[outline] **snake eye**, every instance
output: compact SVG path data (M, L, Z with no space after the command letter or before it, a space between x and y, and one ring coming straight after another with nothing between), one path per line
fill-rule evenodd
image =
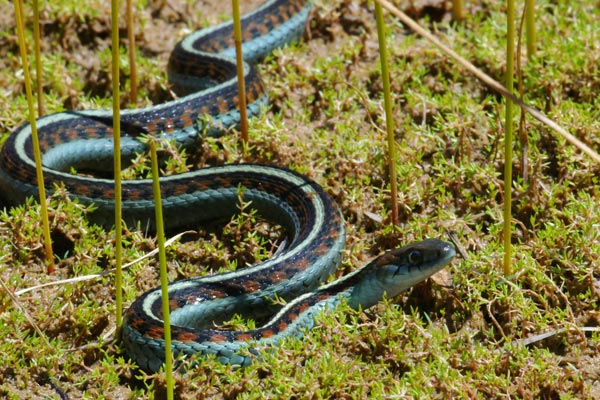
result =
M413 250L408 253L407 257L408 261L411 266L417 266L423 263L423 257L421 252L417 250Z

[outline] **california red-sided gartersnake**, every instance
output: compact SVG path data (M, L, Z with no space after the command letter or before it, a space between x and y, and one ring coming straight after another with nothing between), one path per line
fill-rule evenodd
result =
M386 294L391 297L429 276L449 263L455 254L452 246L434 238L385 253L363 268L327 285L316 287L338 267L345 242L343 219L337 206L319 185L304 176L287 169L263 165L240 164L215 167L161 178L164 220L169 229L228 216L236 212L241 188L244 202L249 202L264 217L284 227L290 240L286 248L267 261L233 272L173 282L168 286L174 353L181 358L199 353L215 355L221 362L247 365L258 349L276 346L284 337L300 335L314 324L313 316L321 309L334 306L343 301L356 308L372 306ZM179 93L188 93L177 100L153 107L124 111L122 115L122 158L128 161L147 146L138 136L144 135L175 140L179 146L190 147L197 143L201 133L219 134L219 128L235 126L239 118L231 23L227 23L194 33L178 44L169 61L169 78ZM114 216L113 180L72 174L69 169L110 170L113 164L112 113L107 110L58 112L37 121L44 166L45 185L51 191L54 183L62 182L69 194L85 204L94 204L97 208L91 219L109 226ZM243 17L245 59L252 63L268 54L271 50L299 37L303 31L310 6L307 1L271 0ZM164 362L165 346L160 289L153 289L135 300L124 316L122 337L123 350L144 370L157 371ZM0 187L5 201L16 204L37 193L30 125L23 125L8 138L0 154ZM136 180L123 182L123 215L126 222L153 226L154 205L150 180ZM216 324L239 314L263 318L274 313L274 317L263 328L241 332L210 329ZM262 84L252 67L245 65L248 113L253 116L267 100ZM288 301L287 305L278 311L274 298ZM204 125L204 115L212 115L212 124Z

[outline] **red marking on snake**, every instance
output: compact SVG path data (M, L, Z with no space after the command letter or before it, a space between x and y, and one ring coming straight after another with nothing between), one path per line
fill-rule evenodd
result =
M164 329L161 327L152 327L145 333L145 337L146 336L157 339L163 339L164 333Z
M217 343L226 341L227 339L224 335L218 334L214 334L214 335L210 337L210 341L213 342Z
M197 336L196 334L189 332L183 332L178 335L177 334L176 340L183 342L196 342Z
M275 332L274 331L270 329L267 329L262 332L262 336L265 338L269 338L270 337L275 336Z
M253 339L253 338L250 334L246 333L241 333L237 335L236 340L239 341L249 341Z

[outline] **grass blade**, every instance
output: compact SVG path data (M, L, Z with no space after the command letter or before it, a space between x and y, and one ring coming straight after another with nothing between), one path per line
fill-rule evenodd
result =
M43 98L42 75L41 61L40 48L40 39L39 16L39 4L38 0L33 0L33 14L34 22L33 20L34 36L34 50L36 66L36 89L37 95L38 117L44 116L45 112Z
M453 0L452 3L452 8L453 20L458 21L460 21L464 19L464 14L463 1L461 0Z
M128 54L129 58L130 78L130 104L135 105L137 104L137 73L135 51L135 47L134 24L133 18L132 5L131 0L127 0L126 5L127 32L128 38Z
M236 54L236 60L238 83L238 90L239 104L238 104L240 115L240 128L242 143L244 146L248 141L248 125L246 105L246 93L243 66L242 36L239 6L239 0L232 0L234 34Z
M536 33L535 24L535 0L525 0L525 23L526 27L527 47L527 53L529 57L533 56L535 52Z
M113 119L114 171L114 190L115 212L115 290L117 337L119 336L122 320L122 307L123 302L122 295L122 219L121 196L122 196L121 173L120 140L120 97L119 74L119 62L120 58L119 49L119 4L118 0L112 0L111 5L112 54L112 78L113 100Z
M31 128L34 157L36 165L36 175L43 228L45 254L48 273L54 273L54 268L53 253L50 232L47 206L41 157L36 121L31 84L24 33L23 12L22 0L15 0L15 14L19 44L20 53L24 74L24 79L28 104L29 120Z
M375 1L375 10L379 47L384 100L387 138L390 188L392 220L392 225L397 226L399 222L398 212L397 197L396 151L395 150L394 127L394 122L392 112L392 105L390 91L390 84L388 66L386 38L385 35L385 21L384 23L381 4Z
M505 275L512 275L512 248L511 244L512 224L511 204L512 196L512 174L513 142L513 102L507 98L506 101L505 124L504 174L504 228L503 232L504 252L504 259L503 266ZM506 14L507 20L506 67L505 87L511 94L513 91L514 51L514 43L515 33L514 18L515 14L514 7L514 0L507 0L507 10Z
M163 217L158 165L156 147L155 141L150 141L150 148L152 171L153 190L155 209L155 218L157 234L157 243L159 251L159 257L160 275L162 295L162 306L164 326L165 352L165 364L164 369L166 374L167 392L167 397L169 400L173 399L174 388L173 373L173 357L171 345L170 314L168 292L168 279L166 265L165 240Z

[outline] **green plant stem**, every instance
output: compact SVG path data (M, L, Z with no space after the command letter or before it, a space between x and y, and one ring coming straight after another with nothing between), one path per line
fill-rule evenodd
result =
M128 38L128 53L129 59L130 79L130 104L135 105L137 104L137 73L135 51L135 45L134 26L132 6L131 0L127 0L126 5L127 32Z
M119 74L120 59L119 44L119 4L118 0L111 0L111 7L112 52L112 78L113 100L113 132L114 154L114 190L115 212L115 285L116 317L117 335L120 336L121 325L122 321L122 306L123 302L122 297L122 215L121 198L122 194L121 175L120 134L120 97Z
M535 52L536 45L535 44L536 40L535 17L535 0L525 0L525 23L526 27L527 47L527 53L529 57L533 56Z
M504 172L504 228L503 232L504 244L504 275L512 275L512 250L511 243L512 223L511 212L512 188L513 126L513 104L510 99L506 99L505 127ZM515 12L514 7L514 0L507 0L507 27L506 60L506 68L505 87L511 94L513 91L514 51L515 28L514 23Z
M157 234L157 242L159 253L159 258L160 274L162 297L162 307L164 326L165 354L165 367L167 390L167 399L173 399L174 388L173 373L173 359L171 343L170 315L168 291L168 278L166 266L165 240L160 187L158 163L157 158L156 145L154 141L150 141L150 146L152 173L154 202L155 206L155 218Z
M529 180L528 165L528 153L529 144L526 127L526 113L521 113L518 129L518 140L520 148L520 165L521 169L520 173L522 181L526 186ZM519 27L517 33L517 40L515 66L515 71L517 82L517 91L521 99L525 97L523 79L523 72L521 67L521 63L523 28L526 17L526 7L525 7L519 22Z
M463 19L464 19L464 14L463 1L461 0L453 0L452 3L452 10L453 18L455 21L459 21Z
M37 94L38 116L39 117L43 116L45 113L43 98L42 75L40 45L39 10L39 4L38 0L33 0L33 16L34 20L33 24L34 32L34 50L36 66L36 90Z
M397 195L396 153L395 151L394 122L392 112L392 104L390 92L390 83L388 67L387 48L385 30L385 23L383 17L382 8L380 4L375 1L375 13L376 17L380 56L381 72L383 88L387 137L388 156L391 204L392 220L392 225L397 226L399 222L398 214Z
M26 93L28 104L29 120L31 127L34 156L36 167L36 175L41 212L45 252L48 273L54 273L53 253L50 233L48 213L40 149L36 121L36 116L34 107L30 73L28 63L24 32L23 13L22 0L15 0L15 14L19 44L20 53L24 74L24 78Z
M236 60L238 83L238 89L240 120L240 125L241 137L243 145L248 142L248 125L246 105L246 93L243 66L242 36L239 6L239 0L232 0L233 18L234 34L236 54Z

